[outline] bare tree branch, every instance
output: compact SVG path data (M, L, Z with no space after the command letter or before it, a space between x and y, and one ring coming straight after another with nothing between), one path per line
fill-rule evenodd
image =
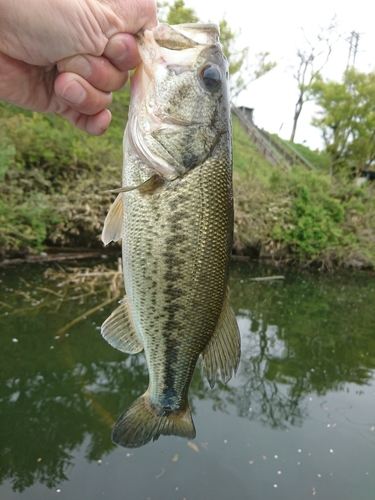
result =
M290 141L294 142L298 121L304 105L311 97L311 89L318 76L321 72L328 62L331 55L333 46L341 36L337 32L337 28L338 24L335 15L327 28L319 27L320 30L314 42L308 39L303 28L301 27L305 41L305 48L297 48L297 57L298 63L297 68L293 76L297 81L298 91L298 95L294 111L292 131Z

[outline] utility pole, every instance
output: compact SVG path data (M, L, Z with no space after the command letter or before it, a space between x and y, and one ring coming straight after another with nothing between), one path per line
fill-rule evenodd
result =
M349 41L350 46L349 47L349 53L347 65L347 69L352 68L354 68L355 64L356 55L358 51L358 46L360 35L358 32L352 31L351 34Z

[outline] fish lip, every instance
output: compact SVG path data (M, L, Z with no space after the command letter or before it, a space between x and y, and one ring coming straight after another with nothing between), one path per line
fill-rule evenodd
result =
M215 23L184 23L172 25L168 25L167 23L158 23L158 25L151 29L142 29L135 34L136 40L142 40L142 38L149 36L148 33L151 32L156 42L162 42L162 47L164 41L168 43L171 37L171 33L176 36L176 34L181 36L181 43L184 39L185 44L184 49L200 45L206 45L217 41L220 34L220 27Z

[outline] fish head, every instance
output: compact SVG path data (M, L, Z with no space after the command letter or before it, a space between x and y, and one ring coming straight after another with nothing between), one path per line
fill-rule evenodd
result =
M136 35L139 51L142 61L132 78L132 98L127 129L125 136L126 143L146 165L165 178L171 180L182 176L192 169L201 164L210 156L221 139L229 141L230 112L228 89L228 63L222 51L219 41L219 28L214 24L197 24L170 25L160 24L152 30L143 30Z

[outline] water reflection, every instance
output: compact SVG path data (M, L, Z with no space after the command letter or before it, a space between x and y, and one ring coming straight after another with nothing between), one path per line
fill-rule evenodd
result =
M307 394L314 393L320 395L343 389L345 383L368 384L373 380L375 364L375 317L371 305L375 299L375 286L372 276L343 274L334 277L315 274L286 272L286 279L282 282L259 283L250 281L245 266L237 266L232 274L232 294L235 311L241 325L242 338L246 338L243 351L240 388L235 390L234 401L241 415L256 418L272 426L300 425L305 413L303 402Z
M71 328L68 333L56 338L56 332L73 319L93 307L99 299L94 297L82 304L71 302L62 304L57 312L44 308L40 313L10 314L13 307L20 306L20 298L12 293L15 288L23 288L18 276L28 274L29 283L40 284L43 270L37 268L4 273L0 300L3 305L0 321L0 483L7 479L11 480L14 490L22 491L36 482L52 487L63 482L72 463L72 452L88 440L85 456L88 461L101 459L115 448L109 434L118 416L148 386L148 374L143 355L126 356L110 347L102 340L97 327L109 314L111 307L96 313ZM342 390L347 383L370 384L373 379L375 366L375 320L371 307L375 302L375 287L371 275L342 275L334 277L287 272L283 282L253 282L250 277L274 271L244 264L235 264L232 271L231 294L243 341L243 352L238 377L227 386L220 384L211 391L198 369L195 374L190 392L190 400L193 414L201 400L210 400L214 409L225 413L234 406L238 415L244 418L257 420L273 428L300 426L307 415L306 396Z

